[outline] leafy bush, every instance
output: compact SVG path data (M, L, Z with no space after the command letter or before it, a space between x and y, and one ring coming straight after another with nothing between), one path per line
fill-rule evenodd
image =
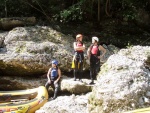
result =
M82 16L83 12L81 8L82 4L82 2L80 2L71 6L67 9L65 9L62 11L60 11L60 13L53 16L53 18L56 20L60 20L58 21L63 22L66 23L64 22L76 21L81 20L84 18L82 17L83 15Z

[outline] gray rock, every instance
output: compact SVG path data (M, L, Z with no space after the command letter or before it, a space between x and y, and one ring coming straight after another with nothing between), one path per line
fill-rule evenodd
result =
M36 113L87 113L87 106L89 93L85 95L77 95L75 96L74 94L70 96L63 96L63 97L61 96L57 98L54 100L47 102L45 105L35 112Z
M99 73L97 78L98 82L98 84L93 87L92 93L89 99L89 112L99 113L97 110L101 111L101 113L107 113L109 112L114 113L118 113L129 110L142 107L147 105L149 101L150 100L146 99L148 101L140 102L139 104L139 100L143 95L145 98L146 92L150 90L150 85L149 87L150 81L150 73L149 69L146 68L146 62L149 62L150 52L150 47L135 46L128 49L123 49L118 52L119 53L113 55L108 58L107 62L102 65L100 73Z
M46 73L51 65L52 58L53 59L57 59L59 62L59 66L63 72L64 71L69 72L71 69L71 64L74 52L73 47L73 43L75 40L69 34L68 36L56 31L50 27L46 26L35 26L31 27L17 27L6 33L5 34L1 34L0 39L0 46L2 46L2 48L0 48L0 70L2 70L2 73L6 75L14 75L17 73L18 76L27 76L40 75ZM89 68L89 64L87 60L86 53L86 49L85 51L85 55L84 70L88 70ZM106 62L108 58L113 53L110 53L107 49L107 53L104 57L102 62ZM113 46L111 46L111 47L113 51L118 50ZM85 43L86 47L89 47L89 43Z

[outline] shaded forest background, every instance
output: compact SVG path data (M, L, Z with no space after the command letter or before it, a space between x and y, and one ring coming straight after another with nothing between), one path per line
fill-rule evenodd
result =
M20 17L28 17L35 16L39 25L50 25L64 33L72 35L73 37L79 32L88 37L84 40L87 42L92 35L96 35L100 37L103 41L116 44L119 46L123 45L124 46L135 44L139 44L150 45L148 40L150 36L149 31L150 33L150 0L113 0L115 1L107 0L0 0L0 11L1 9L0 16L1 18Z

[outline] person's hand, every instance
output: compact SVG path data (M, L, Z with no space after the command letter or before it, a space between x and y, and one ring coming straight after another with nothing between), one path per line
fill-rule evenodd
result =
M104 55L102 55L101 54L100 59L104 59Z
M82 47L83 50L85 50L85 47Z
M54 84L58 83L57 82L57 81L58 80L54 81Z
M99 56L96 58L101 59L101 57Z
M51 80L48 80L48 83L51 84Z

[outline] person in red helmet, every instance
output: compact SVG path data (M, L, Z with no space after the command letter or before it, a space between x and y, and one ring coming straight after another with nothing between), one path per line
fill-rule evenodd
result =
M92 37L92 43L88 49L87 52L88 58L90 62L90 74L91 82L88 84L94 84L94 79L95 79L97 75L100 70L100 59L105 55L106 51L103 47L104 46L98 45L99 40L98 37ZM102 53L100 56L100 52L102 52Z
M82 83L82 76L83 68L84 54L85 46L82 41L83 37L82 34L78 34L77 36L76 34L76 42L73 43L74 51L75 51L74 56L73 60L74 58L74 63L75 65L73 75L74 73L74 80L75 82L78 77L80 82L81 81Z
M55 99L57 96L59 90L60 84L59 83L61 76L61 71L58 67L58 61L57 60L53 60L52 62L52 66L48 71L47 76L48 80L45 85L45 86L47 90L47 92L50 85L54 90L54 96L50 99Z

